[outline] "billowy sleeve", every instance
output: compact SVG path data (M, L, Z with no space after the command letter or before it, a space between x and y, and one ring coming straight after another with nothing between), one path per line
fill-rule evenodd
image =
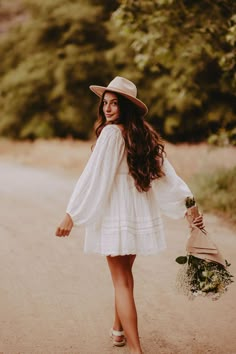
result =
M163 165L163 170L166 175L154 181L153 186L155 193L161 212L165 215L170 217L174 219L177 219L185 216L186 210L185 201L186 197L193 197L192 193L187 185L176 173L173 167L165 157Z
M121 132L118 127L110 125L104 127L97 141L93 151L77 183L69 201L66 212L70 215L73 221L74 225L87 224L96 222L102 214L111 190L115 175L124 153L125 147L125 143Z

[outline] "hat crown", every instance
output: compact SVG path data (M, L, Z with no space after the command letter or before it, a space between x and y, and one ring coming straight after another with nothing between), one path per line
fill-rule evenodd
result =
M129 80L123 77L117 76L109 83L109 85L105 87L106 86L90 85L89 87L94 93L100 97L103 97L104 93L104 92L108 91L123 95L125 97L138 107L143 116L147 114L148 110L147 106L140 100L137 97L137 89L135 84Z
M134 83L127 79L119 76L117 76L111 81L107 87L107 89L116 89L124 93L134 97L136 98L137 96L137 89Z

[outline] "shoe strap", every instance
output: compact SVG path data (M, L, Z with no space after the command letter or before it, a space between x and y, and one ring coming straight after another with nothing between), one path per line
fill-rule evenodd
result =
M112 329L112 334L115 336L123 336L124 335L124 331L122 330L123 331L119 331Z

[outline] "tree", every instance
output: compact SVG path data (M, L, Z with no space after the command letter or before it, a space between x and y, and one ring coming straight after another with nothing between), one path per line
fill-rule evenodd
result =
M119 8L115 11L112 17L112 23L116 33L120 32L120 38L117 46L110 55L116 61L118 69L127 76L135 79L141 89L140 94L150 108L150 118L153 124L158 126L164 136L173 141L199 141L223 129L230 131L235 134L236 112L236 58L235 54L236 34L236 4L234 0L201 0L197 1L183 0L121 0Z
M108 4L101 5L103 1L47 0L24 0L25 11L29 14L28 20L14 28L0 39L0 108L1 112L0 129L0 134L20 139L57 136L62 137L71 136L81 138L88 138L96 114L93 93L89 94L88 85L101 81L101 75L105 81L111 77L109 66L105 57L105 50L112 45L107 39L107 30L105 26L105 22L109 16Z

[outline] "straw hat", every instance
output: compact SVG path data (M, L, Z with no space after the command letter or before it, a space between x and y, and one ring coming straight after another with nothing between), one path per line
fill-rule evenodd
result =
M117 76L111 81L107 87L92 85L88 87L96 94L96 95L100 97L103 95L104 91L108 91L118 93L124 96L131 101L139 108L143 115L147 114L148 110L147 106L140 100L137 97L137 89L134 83L127 79L119 76Z

